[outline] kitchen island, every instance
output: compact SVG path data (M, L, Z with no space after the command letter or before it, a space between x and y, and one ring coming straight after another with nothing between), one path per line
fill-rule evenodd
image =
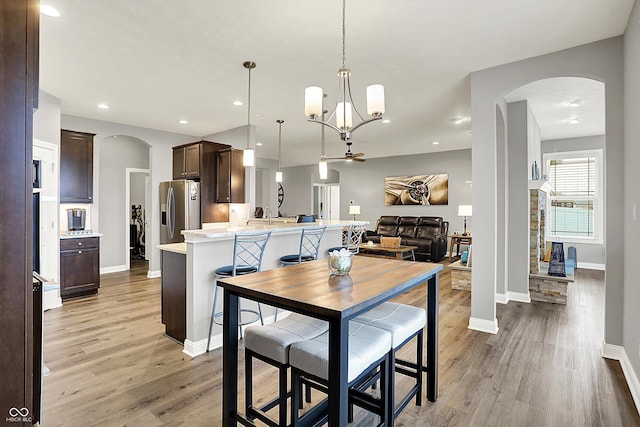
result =
M204 229L184 231L185 244L179 244L186 255L186 281L185 285L186 297L186 334L183 351L193 357L205 352L215 284L214 270L220 266L232 264L233 247L235 235L262 231L272 231L271 237L266 247L262 264L262 271L281 267L278 259L283 255L298 253L301 233L303 228L325 225L327 228L322 240L319 251L319 258L326 258L328 248L342 245L342 229L353 225L367 225L366 221L333 220L307 223L257 223L231 228L228 223L217 223L207 224ZM223 343L221 326L214 324L212 335L211 348L221 347ZM263 315L266 323L273 321L273 308L262 305ZM162 251L176 252L176 244L157 246ZM217 311L222 311L223 298L219 298ZM243 301L249 308L256 303L249 301ZM169 272L162 271L163 276Z

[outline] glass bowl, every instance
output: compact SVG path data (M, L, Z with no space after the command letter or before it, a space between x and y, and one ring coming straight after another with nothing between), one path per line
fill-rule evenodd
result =
M351 269L352 265L352 254L351 253L347 254L342 254L337 256L331 255L327 258L328 262L328 266L330 271L332 275L345 275L349 273Z

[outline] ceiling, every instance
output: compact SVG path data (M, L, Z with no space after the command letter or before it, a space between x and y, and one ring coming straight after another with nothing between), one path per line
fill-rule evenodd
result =
M320 157L320 125L308 123L304 115L304 88L318 84L334 101L338 83L336 73L341 64L341 2L337 0L317 2L286 0L41 0L62 12L58 19L42 15L40 85L43 90L61 99L62 113L201 137L247 124L247 71L241 64L248 59L258 64L252 72L251 123L257 125L258 157L277 158L278 118L285 121L282 127L283 167L315 163ZM410 0L348 0L346 7L346 65L350 68L355 106L366 111L364 87L375 82L385 85L387 125L377 121L355 131L353 152L365 152L368 158L471 148L470 72L588 43L623 34L634 0L460 0L438 1ZM541 83L512 93L513 100L531 98L532 108L539 120L542 138L576 136L604 131L585 127L591 120L570 124L563 115L550 121L540 118L558 110L556 104L584 98L583 108L599 108L603 115L603 94L579 79L561 81ZM333 131L327 129L327 156L340 156L346 148ZM106 110L96 108L100 102L111 106ZM233 106L237 100L246 101L244 106ZM465 119L457 125L452 118Z

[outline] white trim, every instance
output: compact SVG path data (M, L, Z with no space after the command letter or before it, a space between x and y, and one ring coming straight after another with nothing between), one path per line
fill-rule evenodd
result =
M596 263L592 263L578 262L577 267L578 268L588 269L595 270L600 270L604 271L605 269L605 264Z
M184 344L183 352L193 358L199 355L206 353L208 337L195 342L185 339ZM210 350L214 350L223 346L223 337L222 332L211 336ZM262 318L265 325L273 323L274 319L273 315ZM259 320L241 327L244 333L245 328L252 325L260 325ZM283 310L280 314L279 318L282 319L288 316L290 312Z
M640 382L632 366L624 347L605 343L603 339L601 350L601 355L605 358L619 361L626 381L629 388L637 410L640 416Z
M525 303L531 303L530 293L528 291L527 293L513 292L509 291L511 292L508 292L508 296L509 300Z
M195 342L185 339L184 344L183 352L192 358L202 354L206 353L207 342L207 338ZM212 336L212 342L211 340L212 347L211 349L219 348L222 347L222 334Z
M107 274L111 273L120 272L128 270L127 266L125 265L115 265L117 266L101 267L100 270L100 274Z
M604 176L605 172L604 149L588 149L586 150L580 150L560 152L553 152L543 153L543 174L548 174L548 164L551 159L570 159L582 157L595 157L597 174L595 183L596 187L595 196L591 197L580 197L577 199L586 200L593 200L594 204L594 229L593 236L584 238L573 236L552 235L550 231L551 226L545 228L545 240L569 243L588 244L604 244L604 226ZM552 198L551 194L547 192L549 203ZM548 216L550 220L550 213Z
M161 276L161 270L148 270L147 274L147 278L160 278Z
M469 324L468 328L470 329L492 334L497 334L498 330L499 330L498 325L497 319L492 320L494 321L470 317Z
M509 300L508 294L496 293L496 303L505 304L506 304L510 301Z
M130 270L130 235L131 213L130 182L132 173L145 173L150 176L150 169L132 168L125 168L125 231L125 245L124 250L126 267L125 270ZM145 194L148 188L145 185ZM148 207L144 208L148 211Z

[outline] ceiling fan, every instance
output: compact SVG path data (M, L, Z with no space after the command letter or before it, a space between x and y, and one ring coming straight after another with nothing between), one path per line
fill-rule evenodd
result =
M351 152L351 148L352 142L346 142L347 146L347 153L346 151L344 157L327 157L326 160L341 160L352 161L363 162L367 160L363 158L360 158L366 154L362 153L353 153Z

